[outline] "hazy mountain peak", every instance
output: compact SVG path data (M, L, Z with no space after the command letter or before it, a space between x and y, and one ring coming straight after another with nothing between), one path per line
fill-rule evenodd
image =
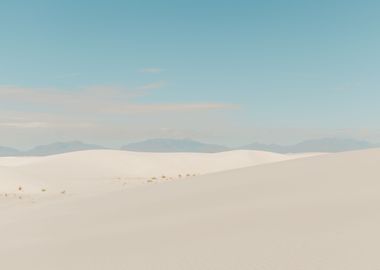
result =
M92 144L87 144L80 141L70 141L66 142L59 142L43 145L37 146L26 152L25 154L30 156L34 155L38 156L58 154L69 152L85 150L102 149L104 149L104 147Z
M131 151L148 152L203 152L208 153L226 151L230 149L228 147L212 144L208 144L188 139L176 139L159 138L155 139L149 139L144 141L128 144L120 149Z
M0 156L16 156L20 154L20 151L16 149L9 147L1 147L0 145Z
M242 149L247 149L267 151L273 152L286 153L292 153L315 152L341 152L379 147L380 145L364 141L348 138L327 137L327 138L316 139L308 140L292 145L285 145L287 146L272 144L265 144L255 143L248 145L242 147Z
M266 152L288 153L323 152L340 152L380 147L379 144L372 143L365 141L347 138L337 138L332 137L326 138L308 140L292 145L285 145L254 143L234 149L268 151ZM232 149L222 145L210 144L204 143L190 139L181 139L155 138L129 144L121 148L123 150L142 152L188 152L211 153L227 151ZM0 147L0 156L40 156L51 155L84 150L106 149L105 147L93 144L89 144L78 141L69 141L65 142L57 142L49 144L37 146L27 151L20 151L16 149L8 147Z

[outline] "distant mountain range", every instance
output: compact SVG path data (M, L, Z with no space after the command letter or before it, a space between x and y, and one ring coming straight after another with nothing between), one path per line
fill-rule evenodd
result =
M44 156L64 153L85 150L104 149L106 148L101 146L90 144L86 144L79 141L73 141L69 142L60 142L44 145L37 146L29 150L25 151L21 151L13 148L5 147L0 147L0 156Z
M25 152L28 156L41 156L58 154L76 151L89 150L102 149L106 149L105 147L92 144L86 144L79 141L73 141L69 142L59 142L46 145L43 145L37 146L30 150Z
M365 141L356 140L352 139L340 138L321 138L323 139L308 140L297 144L284 146L285 145L269 144L263 144L255 143L240 147L243 149L258 150L265 151L281 153L292 153L315 152L340 152L357 150L364 149L375 148L380 147L380 144L376 144Z
M5 147L0 147L0 156L16 156L20 155L21 152L18 150L13 148Z
M221 152L231 150L230 148L223 146L211 144L207 144L196 141L185 139L151 139L140 142L129 144L121 148L123 150L143 152L197 152L210 153Z
M184 139L152 139L126 145L121 148L121 150L144 152L186 152L213 153L234 150L255 150L282 153L322 152L340 152L365 149L380 147L380 144L376 144L364 141L342 138L321 138L323 139L309 140L297 144L291 145L264 144L256 143L234 148L213 144L208 144L192 140ZM70 142L60 142L44 145L37 146L32 149L25 151L21 151L13 148L5 147L0 147L0 156L43 156L78 151L84 150L107 149L106 147L92 144L88 144L78 141L72 141Z
M344 138L323 138L321 139L309 140L296 144L290 145L265 144L255 143L235 148L231 148L219 145L201 143L196 141L183 139L184 140L170 139L153 139L127 145L121 149L125 150L144 152L205 152L209 153L226 151L231 150L255 150L282 153L293 153L316 152L340 152L364 149L375 148L380 147L380 144L375 144L364 141Z

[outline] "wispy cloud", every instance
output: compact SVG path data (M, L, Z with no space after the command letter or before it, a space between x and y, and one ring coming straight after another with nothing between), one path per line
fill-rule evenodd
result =
M24 129L27 128L27 129L32 128L44 128L49 126L49 124L45 122L0 122L0 127L20 128Z
M43 89L23 88L11 86L0 86L0 104L12 104L17 107L21 105L24 110L28 111L44 111L65 113L83 113L106 114L118 114L141 113L195 111L229 109L236 108L236 105L210 102L196 103L158 103L148 104L139 102L137 93L143 91L157 89L163 86L163 81L144 85L133 90L123 88L103 86L91 87L75 91L62 91L55 89Z
M140 70L141 73L145 73L158 74L164 71L163 69L155 67L150 67L148 68L144 68Z
M67 79L75 78L80 76L80 73L64 73L66 74L61 74L56 76L54 79L60 80Z
M164 86L164 82L155 82L131 88L108 86L95 86L70 91L57 89L38 89L25 87L7 86L0 86L0 132L3 145L16 145L20 146L59 140L85 140L89 141L96 140L107 142L113 141L123 143L127 140L133 140L147 136L159 136L163 135L160 129L164 126L176 130L197 130L201 127L205 126L209 127L211 122L215 126L218 120L226 122L222 114L214 113L234 109L236 105L217 102L179 102L175 103L161 102L148 103L145 96L154 91Z
M143 85L137 88L137 90L152 90L162 88L165 84L165 82L161 81L157 82L155 82Z
M113 113L145 113L166 112L177 112L196 111L228 109L234 109L239 107L237 105L220 103L178 103L176 104L128 104L124 106L104 108L104 112Z

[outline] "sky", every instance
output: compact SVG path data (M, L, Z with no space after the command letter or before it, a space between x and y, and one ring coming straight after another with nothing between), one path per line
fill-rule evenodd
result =
M379 74L380 56L380 2L368 0L359 1L347 0L253 0L249 1L199 0L186 1L142 0L112 0L108 1L88 0L2 0L0 6L0 145L26 148L38 144L57 141L78 140L110 146L120 146L129 142L158 137L187 138L233 146L254 142L277 143L287 144L311 138L343 136L380 142L380 78Z

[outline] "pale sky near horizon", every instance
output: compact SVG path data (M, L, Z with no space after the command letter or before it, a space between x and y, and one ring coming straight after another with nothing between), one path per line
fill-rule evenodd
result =
M148 138L161 137L188 138L230 145L244 144L257 141L271 143L289 143L311 138L338 136L380 141L379 71L380 55L380 1L322 0L211 1L207 0L182 1L112 0L108 1L82 0L51 1L45 0L1 0L0 8L0 145L21 148L54 141L79 140L113 146Z

